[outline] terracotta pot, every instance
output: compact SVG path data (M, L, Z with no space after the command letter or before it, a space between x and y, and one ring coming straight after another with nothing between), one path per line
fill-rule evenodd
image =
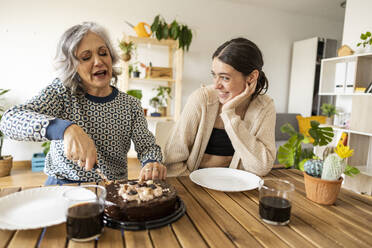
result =
M131 59L131 55L128 53L124 53L126 54L122 54L122 60L126 62L130 60Z
M332 205L336 200L340 190L343 179L342 176L339 180L335 181L323 180L319 178L313 177L304 172L304 178L306 194L306 197L311 200L317 203L324 205Z
M7 156L3 156L3 159L0 159L0 177L9 176L12 166L12 161L13 157L9 155Z

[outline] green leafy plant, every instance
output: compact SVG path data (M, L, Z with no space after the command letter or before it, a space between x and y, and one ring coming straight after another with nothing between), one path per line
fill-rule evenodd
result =
M43 151L44 155L46 156L47 154L50 150L51 141L47 141L42 143Z
M192 40L193 36L192 32L187 25L178 23L175 19L171 23L169 25L161 15L157 15L154 19L154 20L151 26L151 30L155 36L158 40L165 39L169 39L178 40L179 44L179 48L188 51Z
M3 145L4 134L0 131L0 159L3 159L2 153L2 149ZM9 93L9 89L0 89L0 96L1 96L7 93L8 91ZM5 107L0 105L0 122L2 117L3 111L5 111Z
M124 61L129 61L131 58L132 53L134 52L136 48L135 44L132 41L128 42L123 41L119 42L119 48L123 51L122 58Z
M296 131L293 126L287 123L280 128L281 132L289 134L290 136L289 140L283 145L279 147L278 152L278 161L286 167L286 168L294 166L297 169L303 170L303 164L309 159L313 158L316 155L312 152L312 148L307 148L309 149L302 148L302 143L306 144L310 143L310 139L302 134ZM334 135L332 127L319 127L319 122L315 121L311 121L311 127L309 131L310 136L314 139L313 146L318 146L316 145L322 146L326 145L331 142Z
M160 86L155 89L152 89L157 91L157 95L156 96L159 100L159 107L163 107L167 105L167 99L170 98L171 100L171 88L169 87L164 86Z
M150 106L151 106L156 110L154 111L159 112L159 107L161 106L161 102L159 98L160 97L154 97L152 98L151 98L149 102Z
M357 47L361 46L362 45L364 49L367 45L372 45L372 37L371 32L367 31L366 33L362 33L360 36L361 42L357 43Z
M331 117L335 115L336 114L337 114L336 108L333 104L323 103L321 107L322 113L324 115L328 117Z
M131 89L133 90L129 90L128 89L127 94L137 98L137 99L141 100L143 95L142 94L142 90L138 89Z

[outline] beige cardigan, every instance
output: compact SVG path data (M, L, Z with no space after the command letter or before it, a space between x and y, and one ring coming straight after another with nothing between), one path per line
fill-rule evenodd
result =
M266 95L259 95L252 101L249 104L243 120L239 116L235 114L235 110L230 110L221 113L221 117L224 123L225 129L230 139L235 150L232 160L228 167L242 169L248 171L260 176L266 175L272 168L276 153L275 142L275 126L276 116L275 107L272 99ZM218 113L219 103L216 90L211 85L199 89L190 96L179 119L174 127L166 144L164 151L164 163L167 167L168 172L168 176L186 175L190 172L198 169L205 151Z

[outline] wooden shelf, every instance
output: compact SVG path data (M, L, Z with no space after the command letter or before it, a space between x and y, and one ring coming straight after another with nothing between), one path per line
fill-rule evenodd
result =
M157 82L161 81L162 82L169 82L173 83L176 81L172 78L130 78L130 81L143 82Z
M177 48L178 46L178 41L170 39L165 39L167 40L161 39L163 40L158 40L154 38L149 38L132 36L128 36L124 35L124 39L126 39L129 41L131 41L137 44L143 44L147 45L148 44L155 45L172 47Z
M123 41L128 42L132 42L137 45L143 44L147 45L148 44L161 46L165 46L169 49L163 50L165 49L160 49L162 53L167 53L168 61L168 67L172 68L173 74L173 78L129 78L129 66L130 62L123 62L122 67L122 75L119 81L119 89L125 92L130 88L130 84L135 84L152 82L161 85L165 82L172 90L172 101L170 97L167 100L167 116L173 115L173 117L149 117L148 120L177 120L180 116L181 112L182 98L182 86L183 64L183 55L184 51L178 47L178 41L172 40L158 40L154 38L147 38L131 36L124 35L123 36ZM144 46L145 49L159 49L159 47L151 46ZM149 62L150 61L146 61L145 64Z
M173 120L174 118L175 117L169 116L164 116L156 117L150 116L146 116L147 121L148 120L159 121L169 120Z

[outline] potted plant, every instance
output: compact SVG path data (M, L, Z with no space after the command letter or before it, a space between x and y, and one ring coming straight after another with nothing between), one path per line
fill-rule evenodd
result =
M366 52L370 52L372 47L372 37L371 32L367 31L366 33L361 33L360 38L361 40L358 44L357 42L357 47L363 46L363 51L366 50L368 51Z
M151 113L151 116L155 117L159 117L162 115L159 113L160 99L158 97L154 97L152 98L151 98L149 102L150 106L152 106L154 108L155 112Z
M123 61L127 62L128 61L131 59L131 56L133 52L136 48L134 43L132 41L128 42L123 41L119 42L119 47L122 51L123 52L122 57Z
M327 154L323 156L323 159L313 159L307 160L304 164L304 178L306 194L307 198L317 203L325 205L332 205L337 199L338 194L340 190L343 179L342 175L343 173L347 176L353 176L359 173L358 169L346 164L346 158L352 156L353 150L341 143L339 143L332 153L327 152Z
M171 95L171 88L169 87L164 86L160 86L155 89L152 89L157 91L157 95L156 96L159 100L159 105L158 109L163 117L167 115L167 108L166 110L167 104L167 100L172 98Z
M10 175L10 173L12 166L13 157L10 155L3 155L2 153L3 141L5 136L0 130L0 177L6 176ZM0 89L0 96L4 95L5 94L10 90L8 89ZM1 120L3 111L6 110L3 108L5 107L0 105L0 122Z
M139 78L140 77L140 73L141 73L138 68L138 66L134 66L133 71L133 77L135 78Z
M328 176L330 171L336 170L347 175L353 175L359 173L359 170L353 167L346 165L346 155L344 154L350 155L349 148L340 143L336 154L343 154L339 155L340 159L335 159L332 149L327 148L323 154L323 158L317 158L311 149L303 149L301 143L310 143L310 138L296 131L291 125L287 123L281 127L281 131L290 135L289 140L283 145L279 147L278 154L278 161L287 168L289 167L298 169L304 172L304 176L306 195L307 197L315 202L322 204L333 204L336 199L341 185L342 179L339 175L336 180L328 180L320 178L323 171L323 161L327 160L325 172ZM332 127L319 127L319 122L311 121L311 127L309 131L310 136L314 139L313 146L327 146L334 136ZM338 162L342 163L343 167L337 168Z
M335 114L337 114L336 108L333 104L323 103L321 107L322 113L323 115L327 116L326 123L329 125L333 125L333 119Z
M157 15L154 19L154 20L151 26L151 30L153 34L158 40L165 39L169 39L178 40L179 44L179 48L188 51L193 37L192 32L187 25L183 24L179 24L175 19L171 24L167 24L165 20L161 15Z

